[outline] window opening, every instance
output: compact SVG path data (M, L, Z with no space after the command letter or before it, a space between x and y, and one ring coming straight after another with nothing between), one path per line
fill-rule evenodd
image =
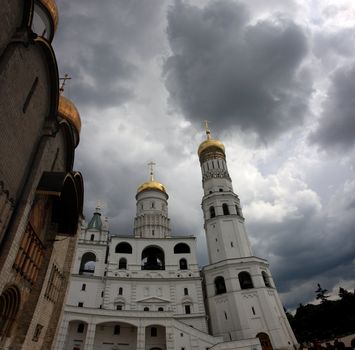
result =
M190 305L185 305L185 314L191 314L191 309Z
M151 327L151 331L150 334L151 332L151 337L157 337L157 328L155 327Z
M217 276L219 277L216 277L214 283L215 285L215 289L216 295L222 294L226 293L226 289L225 282L224 278L221 276Z
M223 210L223 214L225 215L229 215L230 214L228 206L225 202L222 206Z
M83 323L79 323L77 329L77 333L83 333L85 328L85 325Z
M212 205L209 209L210 214L210 218L214 218L216 216L215 211L215 209Z
M120 333L120 325L115 325L114 328L114 335L119 335Z
M188 288L184 288L184 295L188 295Z

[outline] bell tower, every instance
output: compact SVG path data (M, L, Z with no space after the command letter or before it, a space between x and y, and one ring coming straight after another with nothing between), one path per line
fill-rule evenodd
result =
M206 296L210 318L210 328L214 336L222 336L225 342L258 338L264 350L279 349L293 349L297 342L289 324L269 270L268 261L254 256L251 247L244 224L244 218L238 195L234 193L232 183L227 166L225 148L223 143L211 137L211 133L206 122L206 140L199 145L198 152L202 175L202 185L204 193L202 200L202 206L209 259L210 264L203 268L203 274L206 286Z

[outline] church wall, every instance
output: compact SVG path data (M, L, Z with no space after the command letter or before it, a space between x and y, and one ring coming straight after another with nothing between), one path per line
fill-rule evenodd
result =
M17 28L21 26L24 10L25 5L24 1L18 0L14 0L10 1L2 2L0 9L0 18L2 19L0 35L0 55L16 32Z

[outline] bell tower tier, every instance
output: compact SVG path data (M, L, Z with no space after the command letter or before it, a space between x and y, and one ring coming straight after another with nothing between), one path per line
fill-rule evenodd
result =
M153 173L153 162L149 163L151 168L150 173L150 180L144 183L138 188L136 198L137 201L136 206L136 216L134 220L134 233L135 237L150 238L161 238L170 237L171 233L170 226L170 220L168 216L168 194L166 193L165 186L154 180Z
M244 226L244 219L239 198L233 191L232 182L228 170L226 161L224 145L219 141L211 138L210 131L206 129L207 139L199 147L198 152L202 174L202 183L204 191L204 195L202 201L202 206L204 217L204 226L206 234L209 258L210 263L214 263L226 259L246 257L252 255L251 247Z
M267 261L254 256L251 247L244 225L245 220L242 211L239 198L234 192L231 179L228 171L224 145L219 141L211 138L211 134L206 124L207 139L199 146L198 153L202 174L202 184L204 192L202 200L202 206L207 244L210 264L203 268L203 274L206 290L206 299L210 315L210 326L213 336L221 336L227 342L254 338L258 338L263 349L292 349L297 347L297 342L289 324L273 281L271 275Z

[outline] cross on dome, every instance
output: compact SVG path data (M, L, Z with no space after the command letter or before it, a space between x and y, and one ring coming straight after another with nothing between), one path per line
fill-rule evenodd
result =
M204 120L205 126L205 131L207 136L207 140L211 139L211 132L209 128L208 122L209 122L208 120Z
M150 181L154 181L154 169L153 167L157 164L152 161L151 160L148 164L148 165L150 168Z
M67 80L71 80L72 78L67 74L65 74L63 78L59 78L60 81L62 81L62 83L59 90L61 94L62 93L64 92L64 88L66 81Z

